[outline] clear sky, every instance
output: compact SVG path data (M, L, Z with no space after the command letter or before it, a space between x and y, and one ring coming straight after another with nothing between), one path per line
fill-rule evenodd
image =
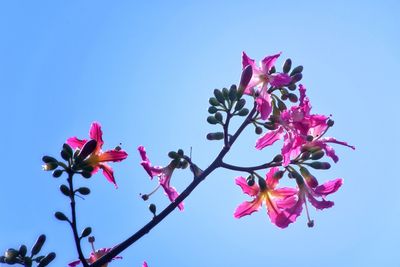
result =
M185 202L185 212L175 211L152 232L122 254L123 259L109 266L139 266L146 259L150 267L251 266L304 266L311 267L364 266L400 266L398 251L400 239L399 229L400 203L397 190L400 185L398 168L399 130L398 120L400 52L400 1L109 1L9 1L0 2L0 93L1 143L0 250L24 243L30 247L39 234L44 233L49 236L44 251L54 250L58 255L53 266L64 266L76 257L70 230L66 224L56 221L52 214L58 210L68 212L68 202L58 190L62 180L57 180L41 170L41 157L46 154L57 156L63 143L70 136L86 137L92 121L99 121L103 125L105 148L112 148L121 142L130 157L122 163L113 165L119 189L117 190L100 174L80 183L91 187L93 193L83 201L78 199L79 225L93 227L97 247L110 247L123 240L147 222L152 216L138 194L151 191L157 181L150 181L140 165L136 147L144 144L154 164L165 165L168 161L167 154L170 150L193 147L193 160L205 169L222 145L204 139L207 132L215 129L206 123L208 100L214 88L222 88L238 82L241 69L241 52L246 50L251 57L259 59L266 55L283 51L279 65L288 57L305 67L303 83L307 86L314 113L331 114L336 123L329 134L357 146L356 152L337 146L341 161L330 170L316 174L321 181L341 177L345 179L344 187L330 198L335 201L335 207L321 212L311 209L316 227L307 229L305 214L295 223L283 231L270 223L264 207L260 212L239 220L232 218L235 207L247 198L233 182L238 173L220 170L210 176ZM245 132L228 158L230 162L238 164L260 164L271 158L272 152L254 150L256 137L250 129ZM175 175L172 182L181 192L191 179L189 171ZM160 209L169 203L161 191L151 199ZM90 248L85 242L84 251L89 254Z

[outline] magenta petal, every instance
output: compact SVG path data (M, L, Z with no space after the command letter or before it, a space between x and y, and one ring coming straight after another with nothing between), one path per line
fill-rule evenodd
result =
M309 201L315 208L320 210L332 207L334 204L334 202L325 200L324 199L320 200L318 200L311 195L312 194L307 194L307 197Z
M279 57L281 55L281 51L280 53L273 55L265 57L261 62L262 69L264 73L267 73L274 65L276 61Z
M338 178L338 179L333 180L326 182L323 184L316 187L312 192L319 196L325 196L331 194L335 192L341 187L343 183L343 179Z
M320 139L322 142L334 143L342 145L349 147L354 150L355 150L355 147L351 145L350 145L346 142L340 141L332 137L328 137Z
M243 177L237 177L235 180L236 184L239 185L244 193L250 196L256 196L259 192L259 188L257 184L256 183L252 186L249 186L247 183L246 179Z
M287 187L283 187L274 190L274 194L275 194L281 197L287 197L295 195L297 195L298 191L298 189L296 188Z
M266 181L268 189L270 190L274 189L277 185L279 181L277 180L279 179L274 178L274 174L278 171L279 171L279 168L275 167L274 167L269 170L269 171L266 175Z
M234 213L234 217L236 218L240 218L244 216L252 214L254 212L258 211L258 210L261 206L262 202L262 198L258 197L252 201L250 202L246 201L239 205L236 209Z
M128 154L125 151L121 150L110 150L103 153L102 153L98 156L99 162L104 162L109 161L118 162L123 160L127 158Z
M113 170L110 166L104 163L101 164L99 164L99 167L103 170L103 174L109 182L113 183L117 189L118 187L115 181Z
M71 146L71 147L75 149L76 148L82 148L83 146L87 141L86 139L81 140L76 137L72 137L68 139L67 139L66 143Z
M291 223L295 222L297 218L301 214L303 207L303 200L299 199L298 200L291 208L287 209L280 213L278 215L275 222L276 225L281 228L285 228Z
M142 267L148 267L148 265L146 261L144 261Z
M81 262L80 260L75 260L77 261L74 261L68 264L69 267L74 267L78 266Z
M255 65L255 61L247 56L247 55L243 50L242 55L242 67L244 68L249 65L251 65L253 68Z
M175 200L179 195L179 194L174 187L170 186L169 185L169 184L160 183L163 188L166 195L167 195L171 202L174 202ZM184 209L184 205L182 201L181 203L179 203L178 207L182 212Z
M138 150L143 161L149 161L149 159L147 157L146 151L144 147L145 146L140 146L139 145Z
M260 138L256 141L256 145L255 147L260 150L266 147L271 145L281 138L283 134L283 129L284 128L280 127L279 128L273 131L267 132L264 136Z
M287 85L291 82L291 77L288 75L284 73L275 73L270 75L269 76L269 80L271 85L275 87L281 87Z
M268 98L260 97L259 96L256 100L257 107L257 111L260 112L261 118L263 120L269 119L268 118L272 110L271 101L269 96L268 94Z
M97 122L93 122L91 126L89 134L90 138L96 140L97 142L97 147L100 148L102 147L104 142L103 141L102 136L103 134L101 129L101 125Z
M304 105L304 101L306 97L306 88L301 84L299 84L299 94L300 92L299 102L300 104L298 105L302 106Z
M147 172L151 179L153 179L154 176L158 176L159 175L163 172L163 168L161 167L156 166L156 167L151 166L149 162L147 161L143 161L140 163L145 170Z

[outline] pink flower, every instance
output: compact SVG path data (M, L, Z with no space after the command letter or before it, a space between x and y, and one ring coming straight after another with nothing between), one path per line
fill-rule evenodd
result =
M91 252L90 256L87 260L87 262L91 264L98 260L98 259L107 253L112 249L110 248L101 248L101 249ZM75 261L68 264L69 267L73 267L77 266L81 263L80 259ZM122 257L121 256L117 256L112 259L122 259ZM107 267L109 263L105 263L107 264L102 265L102 267Z
M154 176L157 176L160 184L163 188L166 195L167 195L171 202L174 202L179 195L175 188L170 185L170 181L172 176L172 174L175 169L172 163L165 167L153 166L148 158L144 147L139 145L138 150L142 159L141 164L152 180ZM178 206L179 210L184 210L184 205L182 201ZM151 194L155 192L154 190Z
M260 150L271 145L278 140L284 138L284 144L281 152L284 158L283 162L283 166L287 166L292 158L294 158L300 154L301 147L306 144L312 146L317 146L326 151L324 152L336 162L337 162L338 158L333 148L326 144L329 143L335 143L347 146L354 149L354 147L330 137L324 138L321 137L325 134L329 127L328 122L329 117L317 114L311 114L311 105L309 100L305 94L306 88L300 84L299 88L300 94L300 102L298 106L294 106L287 110L283 111L280 115L280 120L277 129L276 129L267 133L256 141L256 148ZM310 136L313 141L307 141Z
M144 260L143 265L142 267L148 267L148 265L146 261L145 262Z
M243 69L249 65L252 67L252 71L253 75L244 91L244 94L253 95L253 91L255 87L260 86L260 88L256 91L258 95L256 99L257 105L257 109L260 113L263 120L267 119L272 109L271 106L271 98L269 93L267 92L269 84L274 87L281 87L290 83L291 81L290 76L284 73L274 73L270 74L270 72L275 63L275 62L281 53L270 56L265 57L261 62L260 67L256 65L254 60L248 57L246 53L243 51L242 59L242 63Z
M114 176L113 169L105 162L118 162L126 159L128 155L125 151L118 149L109 150L104 152L102 150L103 143L101 126L98 122L93 122L90 129L89 135L90 139L97 141L97 145L95 150L83 161L90 165L94 168L91 174L95 174L100 167L103 171L103 174L109 182L113 183L117 187ZM82 147L90 140L84 139L79 139L76 137L72 137L67 140L67 144L74 148L82 149Z
M296 181L299 187L298 198L298 202L293 206L300 206L305 205L308 221L308 226L312 227L314 224L313 220L310 219L310 217L307 205L307 199L316 209L321 210L332 207L334 204L334 202L325 200L325 197L330 194L334 193L341 187L343 183L343 179L339 178L334 180L328 181L321 185L316 186L314 179L304 179L300 176L296 177Z
M246 215L249 215L256 211L258 211L264 201L267 208L268 215L272 223L281 228L286 228L290 223L294 222L301 212L302 207L298 208L296 212L292 212L293 208L297 203L297 199L298 189L285 187L276 189L279 181L273 176L279 169L275 167L268 172L266 176L266 180L259 179L259 185L255 184L252 186L248 185L245 178L241 177L236 178L236 184L240 186L244 193L255 198L251 201L246 201L238 206L234 214L234 218L240 218Z

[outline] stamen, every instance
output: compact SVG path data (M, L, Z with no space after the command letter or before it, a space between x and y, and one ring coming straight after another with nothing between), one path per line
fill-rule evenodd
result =
M94 246L94 242L95 240L94 236L92 236L88 238L88 240L91 245L91 247L94 254L96 251Z
M305 207L308 221L307 224L307 226L311 228L312 227L314 226L314 220L311 219L309 214L307 202L305 199L304 204L305 202Z
M158 184L154 190L147 194L140 194L142 198L144 201L148 200L151 195L153 194L160 188L161 184Z

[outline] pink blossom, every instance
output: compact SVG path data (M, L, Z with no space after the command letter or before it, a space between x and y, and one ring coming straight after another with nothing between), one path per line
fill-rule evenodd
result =
M86 163L90 165L94 168L91 174L95 174L100 167L103 171L103 174L109 182L113 183L117 187L114 176L113 169L105 162L118 162L126 159L128 155L125 151L118 149L109 150L104 152L102 150L103 143L101 125L97 122L93 122L90 129L89 135L90 139L97 140L97 145L95 149L84 161ZM80 149L90 140L84 139L79 139L76 137L72 137L66 140L71 147Z
M146 261L144 261L142 267L148 267L148 265Z
M255 198L251 201L246 201L238 206L234 214L234 218L240 218L244 216L252 214L254 212L258 211L264 201L267 208L268 215L272 223L281 228L286 228L290 223L294 222L301 212L302 207L298 208L296 212L288 212L288 210L292 211L297 202L297 196L298 190L294 188L290 188L286 187L282 188L276 188L278 181L273 175L278 171L278 168L273 168L266 174L266 181L260 180L259 185L255 184L252 186L248 185L244 177L240 177L236 178L236 184L240 186L245 194Z
M141 164L152 180L154 176L157 176L160 184L163 188L166 195L167 195L171 202L174 202L179 195L179 194L174 187L170 185L170 181L172 176L172 174L175 169L172 163L165 167L153 166L148 158L144 147L139 145L138 150L142 159ZM178 206L179 210L184 210L184 205L182 201Z
M305 94L306 88L300 84L299 88L300 94L300 102L298 106L294 106L282 112L280 115L278 128L267 133L256 141L256 149L262 149L273 144L273 143L282 138L285 140L281 152L284 158L283 162L283 166L287 166L292 158L294 158L300 154L301 148L305 144L319 147L324 150L327 155L337 162L338 158L333 149L326 143L335 143L347 146L354 149L354 147L330 137L322 138L329 127L328 122L329 117L317 114L311 114L311 105L309 100ZM311 137L312 141L306 140Z
M271 106L271 98L269 93L267 92L269 84L275 87L281 87L290 83L291 81L290 76L284 73L274 73L270 74L271 68L274 66L275 62L281 53L266 57L261 61L260 66L256 65L254 60L248 57L246 53L243 51L242 59L242 63L243 69L249 65L252 67L252 71L253 75L244 91L245 94L252 95L255 87L260 86L260 88L256 91L258 95L256 99L257 109L260 113L263 120L267 119L272 109Z
M87 259L86 259L88 263L92 264L100 258L111 250L111 248L101 248L101 249L94 251L90 253L90 257ZM80 260L76 260L76 261L69 263L68 266L71 267L80 266L78 265L82 262ZM112 259L122 259L122 257L121 256L117 256ZM102 265L102 267L107 267L109 263L105 263L107 264Z

